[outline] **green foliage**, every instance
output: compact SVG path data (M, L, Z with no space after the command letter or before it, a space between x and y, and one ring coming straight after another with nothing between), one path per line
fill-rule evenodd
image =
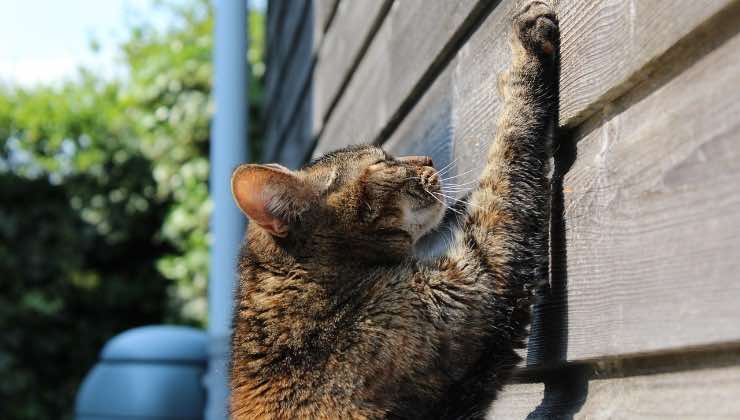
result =
M261 155L265 131L263 111L264 95L263 87L264 87L263 79L266 68L264 60L265 34L265 18L264 14L256 11L251 11L249 15L249 42L248 59L251 70L249 84L249 94L250 114L249 126L250 154L256 162Z
M206 284L208 269L208 220L211 206L208 197L208 163L213 19L209 1L199 1L162 4L172 17L170 27L161 31L143 22L132 27L130 36L121 46L121 58L129 77L120 81L105 81L82 69L78 78L60 85L29 88L0 88L0 266L3 273L0 289L0 374L0 419L39 419L69 417L79 381L94 362L103 343L113 335L139 325L170 322L204 326L206 319ZM263 16L253 11L250 15L250 62L254 70L250 82L250 134L254 151L259 149L261 134Z
M58 88L43 88L5 92L0 100L2 144L0 183L0 268L4 275L0 287L0 374L4 379L0 384L3 401L13 401L0 407L0 418L19 419L58 418L60 412L69 412L78 381L94 360L101 346L111 335L134 326L161 322L164 317L167 282L156 269L156 260L171 248L158 234L168 201L157 198L151 162L136 150L136 139L118 101L119 85L99 82L89 75L84 75L78 83L68 83Z
M140 150L153 163L153 173L157 186L157 197L171 201L161 233L164 239L174 246L174 251L157 261L159 270L177 285L170 289L169 303L174 315L202 325L206 320L206 291L208 267L208 223L211 205L208 199L208 155L209 123L212 109L210 98L212 66L211 62L213 21L208 2L200 1L196 7L177 8L176 20L167 32L159 32L148 26L141 26L134 30L131 39L123 45L125 61L129 64L131 84L124 94L124 102L132 104L128 109L128 117L137 122L135 128Z

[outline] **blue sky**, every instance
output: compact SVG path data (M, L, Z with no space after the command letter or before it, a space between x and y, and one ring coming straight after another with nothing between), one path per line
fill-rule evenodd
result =
M118 73L115 57L115 44L125 37L127 24L145 17L158 25L167 25L166 16L158 12L152 0L0 0L0 39L5 40L0 50L0 82L29 86L39 83L51 83L74 76L77 66L85 65L109 77ZM91 39L97 39L102 46L96 55L89 47ZM267 0L250 0L250 6L264 8Z

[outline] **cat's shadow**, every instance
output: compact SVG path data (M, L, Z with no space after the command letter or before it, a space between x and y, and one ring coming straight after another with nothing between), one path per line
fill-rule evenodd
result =
M577 151L574 138L571 132L561 131L558 135L558 148L556 152L551 192L550 261L550 283L539 292L537 303L534 308L532 327L527 349L526 366L532 368L543 368L538 380L544 383L544 395L540 404L528 415L527 419L572 419L586 400L588 392L588 367L579 365L566 365L568 338L568 309L567 248L566 239L567 221L565 215L563 178L576 159Z

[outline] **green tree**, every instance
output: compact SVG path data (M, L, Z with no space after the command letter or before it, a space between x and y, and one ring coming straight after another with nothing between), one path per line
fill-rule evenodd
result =
M82 81L55 89L18 90L0 95L0 120L3 146L0 158L0 268L3 273L0 289L0 370L1 419L35 419L58 418L60 413L69 413L79 380L90 367L102 345L111 335L135 326L161 322L165 315L167 281L156 269L156 259L171 249L158 233L168 203L155 197L156 186L150 161L132 147L135 143L130 128L120 116L117 85L101 83L86 75Z
M122 46L124 59L130 72L130 86L125 91L124 102L128 103L127 116L136 122L135 128L140 150L153 163L153 174L157 185L156 194L159 199L170 201L161 234L175 249L158 260L158 269L174 283L168 300L173 318L203 325L206 315L206 293L208 266L208 224L211 206L208 197L208 165L209 125L212 109L210 98L212 69L212 38L213 24L212 11L207 1L199 1L186 7L171 6L175 12L172 26L164 31L158 31L152 26L142 24L133 29L131 38Z
M206 282L208 270L208 172L212 38L212 11L208 0L161 4L171 17L168 27L160 30L146 22L135 24L121 47L121 59L129 77L116 81L105 81L82 69L78 78L56 86L45 86L28 89L0 87L0 259L3 278L0 284L0 369L0 419L39 419L69 417L79 381L96 359L102 344L113 335L135 326L166 322L202 325L206 323ZM250 81L251 119L250 131L253 149L259 151L261 132L263 15L253 11L250 15L250 62L254 70Z

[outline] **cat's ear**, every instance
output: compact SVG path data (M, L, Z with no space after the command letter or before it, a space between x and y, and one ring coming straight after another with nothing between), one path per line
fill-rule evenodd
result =
M237 205L246 216L274 236L285 237L288 233L290 223L307 205L310 195L310 189L291 171L284 167L274 164L266 165L246 164L238 167L232 174L231 183L232 194Z

